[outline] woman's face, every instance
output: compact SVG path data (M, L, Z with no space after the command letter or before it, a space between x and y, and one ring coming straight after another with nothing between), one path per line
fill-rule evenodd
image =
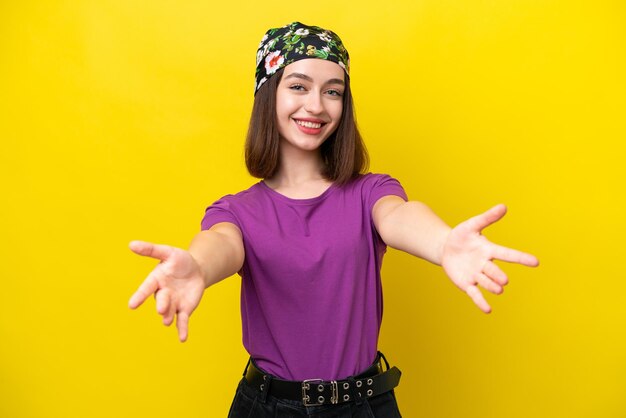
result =
M276 94L276 107L278 127L281 138L281 146L289 146L308 151L317 150L321 145L336 129L341 118L343 108L344 80L344 70L334 62L316 58L300 60L286 66Z

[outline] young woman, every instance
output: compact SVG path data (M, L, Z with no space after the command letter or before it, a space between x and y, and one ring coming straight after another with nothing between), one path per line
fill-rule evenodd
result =
M243 344L251 356L231 406L230 417L290 417L314 415L321 417L400 417L393 390L400 378L399 369L390 367L376 346L382 317L381 262L387 245L442 266L451 280L486 314L491 310L478 287L498 295L507 283L507 276L492 260L497 259L534 267L539 263L534 256L493 244L481 235L481 230L500 219L507 210L502 204L451 229L424 204L408 200L400 183L388 175L365 173L367 155L354 119L349 74L349 56L338 36L329 30L296 22L267 31L258 49L254 106L246 143L246 163L251 175L263 179L246 190L220 199L208 207L202 221L202 231L195 236L188 250L133 240L130 244L132 251L161 261L130 299L129 306L134 309L154 293L157 311L168 326L175 318L181 342L187 339L189 317L197 306L206 288L238 272L242 278Z

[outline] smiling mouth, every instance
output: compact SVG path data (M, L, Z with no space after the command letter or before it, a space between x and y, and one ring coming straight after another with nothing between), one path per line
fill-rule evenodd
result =
M325 123L320 123L305 121L294 119L294 121L299 125L308 128L317 129L321 128L324 124Z

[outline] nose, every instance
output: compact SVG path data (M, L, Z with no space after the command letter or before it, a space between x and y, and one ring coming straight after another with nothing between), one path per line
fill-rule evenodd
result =
M304 110L312 114L318 114L322 113L324 109L321 96L321 93L315 90L311 90L307 96L306 101L304 106Z

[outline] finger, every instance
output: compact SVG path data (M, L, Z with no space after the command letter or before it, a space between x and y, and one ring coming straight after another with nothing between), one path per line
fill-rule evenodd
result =
M155 295L156 303L156 309L158 314L165 316L169 310L170 304L170 290L164 288L157 291Z
M164 314L163 319L163 324L167 326L169 326L173 323L177 308L177 304L175 300L174 301L172 296L169 299L169 306L167 312Z
M474 285L471 285L465 290L468 295L478 307L480 309L485 313L491 313L491 308L484 298L478 287Z
M499 284L499 285L504 286L508 283L508 278L505 272L498 266L494 263L492 261L488 261L485 265L482 270L483 273L492 280Z
M491 251L493 258L507 262L516 263L531 267L535 267L539 265L539 262L537 258L531 254L509 248L494 244Z
M473 217L468 220L468 224L472 230L479 232L502 218L506 214L507 210L506 206L504 204L500 204L495 206L483 213Z
M169 326L173 323L175 314L175 307L172 305L167 313L163 318L163 323L165 326Z
M140 255L155 258L161 260L165 260L172 254L173 248L169 246L165 245L155 244L148 242L135 240L129 243L129 248L134 252Z
M176 324L178 331L179 336L179 340L182 342L186 342L188 335L188 326L189 316L187 313L183 312L178 312L177 315L177 324Z
M486 290L494 294L501 294L503 291L503 287L488 278L484 273L480 273L475 276L475 280L476 280L478 284Z
M131 297L128 304L131 309L134 309L141 305L147 298L158 290L158 283L154 275L153 271L144 281L137 290Z

